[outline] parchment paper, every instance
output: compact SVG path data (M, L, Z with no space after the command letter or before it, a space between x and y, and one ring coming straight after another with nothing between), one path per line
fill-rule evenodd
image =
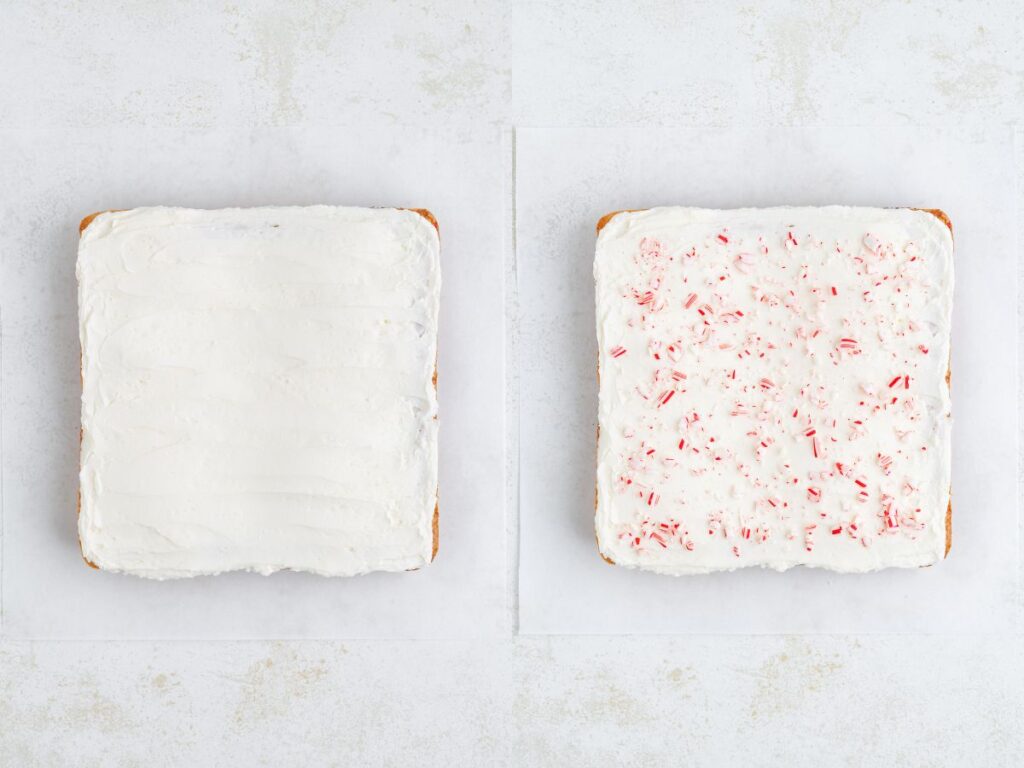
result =
M743 633L978 632L1004 630L1018 623L1017 570L1016 238L1012 134L1007 130L956 132L909 129L708 130L536 128L517 131L517 246L521 382L520 569L520 630L525 633ZM956 277L953 328L953 546L949 559L931 568L848 576L803 568L781 574L756 568L681 579L609 566L598 557L593 530L597 395L592 265L597 220L610 211L672 204L715 207L830 204L941 207L954 222Z
M7 636L61 638L417 638L482 636L507 631L503 445L502 168L501 134L496 130L476 135L373 129L179 131L98 128L84 131L2 132L0 216L3 507L2 630ZM242 573L161 583L91 570L79 558L76 525L80 385L74 269L80 217L93 211L158 204L209 207L317 203L431 208L439 220L442 245L442 301L439 348L440 446L440 550L435 563L419 572L332 579L288 572L268 577Z

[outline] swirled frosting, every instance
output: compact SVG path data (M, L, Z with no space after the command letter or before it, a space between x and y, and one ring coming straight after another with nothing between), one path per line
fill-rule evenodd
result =
M599 232L595 262L600 385L596 528L601 554L618 564L669 574L689 574L756 565L782 570L799 564L849 572L928 565L944 557L950 486L951 411L948 384L953 277L951 232L946 224L929 211L827 207L729 210L663 208L616 214Z
M84 557L99 567L158 579L244 569L269 574L285 568L338 576L415 569L431 561L437 484L437 406L434 377L440 281L439 242L435 228L419 213L404 210L321 207L208 210L149 208L99 214L81 236L77 267L83 378L79 532Z

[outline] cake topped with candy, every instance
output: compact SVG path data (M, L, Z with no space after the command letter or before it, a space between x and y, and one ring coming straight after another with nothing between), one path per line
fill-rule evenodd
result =
M677 575L758 566L784 570L799 564L851 572L931 565L946 556L950 544L951 410L949 391L950 327L953 286L953 241L948 219L939 211L837 207L712 210L675 207L613 213L599 223L595 265L600 387L596 527L601 556L619 565Z

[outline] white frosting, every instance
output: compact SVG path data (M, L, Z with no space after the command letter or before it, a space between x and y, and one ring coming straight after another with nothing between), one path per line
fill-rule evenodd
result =
M670 574L689 574L757 565L783 570L799 564L849 572L933 564L944 556L950 484L950 402L947 382L953 278L951 232L934 214L913 210L830 207L717 210L663 208L615 215L598 236L595 266L600 385L596 528L601 554L619 564Z
M437 404L434 382L440 280L439 241L435 228L415 211L322 207L207 210L148 208L99 215L82 234L77 265L83 376L80 535L84 557L100 567L160 579L245 569L267 574L284 568L337 576L414 569L431 561L437 484Z

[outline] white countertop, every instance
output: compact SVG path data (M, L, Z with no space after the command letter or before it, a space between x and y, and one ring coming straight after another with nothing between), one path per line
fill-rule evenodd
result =
M0 582L0 765L786 765L1017 765L1024 750L1024 651L1020 518L1001 492L990 558L967 505L954 505L954 543L989 570L954 600L931 603L922 622L730 627L727 634L588 634L622 630L573 624L551 610L560 588L520 590L519 519L520 468L537 448L520 440L521 398L539 394L519 366L530 330L519 325L538 232L560 233L557 220L525 219L523 174L536 181L545 137L572 140L580 127L614 136L795 128L805 136L842 136L836 128L934 130L970 150L959 157L1005 158L984 171L998 185L1024 182L1020 148L1024 80L1023 13L1016 3L647 3L630 11L592 2L446 3L431 7L381 2L167 3L144 10L111 2L56 4L36 1L7 5L0 14L0 180L0 443L3 535ZM473 346L476 321L505 314L504 394L498 349L480 365L497 390L474 450L449 442L448 485L457 485L447 543L483 536L479 551L462 560L446 550L443 467L440 559L474 582L459 589L467 605L385 624L360 605L360 582L290 596L298 581L270 578L265 601L218 611L231 585L161 592L109 580L81 588L62 567L73 547L77 390L73 264L77 218L107 204L405 203L404 196L440 198L443 253L451 254L443 301L483 284L478 303L448 307L451 371ZM473 430L482 413L461 408L458 383L441 368L442 442ZM993 307L1006 356L997 363L1004 394L1019 351L1017 314ZM991 198L1006 229L995 245L1019 265L1020 226L998 206L1021 209L1018 194ZM1006 491L1008 460L994 477L966 455L963 476ZM551 213L589 222L597 176L584 197ZM315 614L354 606L363 628ZM1019 436L1019 415L1011 406L1002 427ZM506 477L491 474L504 446Z

